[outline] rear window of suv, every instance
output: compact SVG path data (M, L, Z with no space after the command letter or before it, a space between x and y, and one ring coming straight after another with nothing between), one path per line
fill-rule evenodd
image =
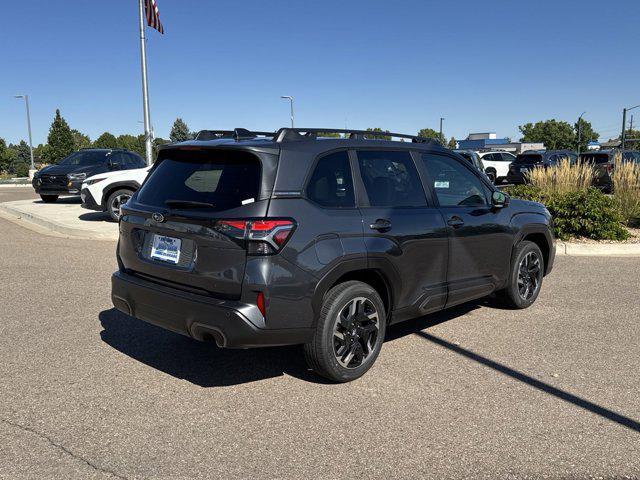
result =
M517 156L515 162L513 163L526 164L532 164L541 163L543 158L543 156L539 154L522 154Z
M251 153L235 151L177 151L168 151L139 191L138 200L141 204L163 207L175 206L176 208L187 209L194 208L220 211L238 207L256 201L259 195L261 172L260 160Z
M609 160L609 155L607 154L599 154L595 153L593 154L585 154L581 155L581 160L587 163L593 163L598 164L607 163L611 160Z

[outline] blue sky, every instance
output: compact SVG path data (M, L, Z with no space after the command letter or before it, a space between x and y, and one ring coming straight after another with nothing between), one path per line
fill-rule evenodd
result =
M604 138L618 134L622 107L640 104L639 0L598 2L594 0L572 1L387 1L369 0L279 1L157 0L166 35L147 28L152 122L157 136L167 137L173 120L180 115L192 129L245 127L255 129L274 129L288 124L288 105L279 95L294 95L298 126L365 128L369 126L410 133L424 127L438 128L439 117L445 117L444 134L462 139L471 131L495 131L501 136L519 137L517 126L526 122L554 118L573 122L582 111ZM0 0L3 24L0 34L2 69L0 75L0 136L12 143L26 137L24 105L12 96L21 92L30 94L34 143L44 142L56 107L73 127L95 138L105 130L116 134L141 132L141 97L136 0L110 0L18 1Z

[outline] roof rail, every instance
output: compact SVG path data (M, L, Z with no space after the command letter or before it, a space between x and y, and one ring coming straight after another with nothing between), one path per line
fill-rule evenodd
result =
M356 130L348 129L316 128L280 128L276 133L275 138L277 142L282 142L301 141L311 139L316 139L321 133L335 133L347 135L349 139L374 139L377 137L391 137L411 139L413 143L439 143L436 139L405 134L395 133L387 131Z
M252 139L258 136L275 137L276 133L272 132L252 131L242 128L236 128L233 130L203 130L199 131L194 140L212 140L224 138L231 138L238 140Z

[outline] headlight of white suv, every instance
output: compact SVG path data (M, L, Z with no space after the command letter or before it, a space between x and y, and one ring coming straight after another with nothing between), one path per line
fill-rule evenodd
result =
M87 186L92 185L105 179L98 178L100 179L97 179L89 178L83 182L83 186Z

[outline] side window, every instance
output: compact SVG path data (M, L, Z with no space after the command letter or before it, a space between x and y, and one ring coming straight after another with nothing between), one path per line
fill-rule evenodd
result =
M368 196L370 205L376 207L409 207L426 206L426 199L422 185L410 153L406 151L357 151L359 167L364 185Z
M107 160L111 162L111 164L115 166L124 167L125 163L124 164L123 154L119 152L112 152L111 154L107 156Z
M504 153L503 153L499 155L501 155L503 161L510 163L512 163L515 159L514 157L508 154Z
M487 189L479 178L457 161L451 158L435 154L422 154L422 160L433 184L434 190L441 206L445 207L452 206L483 206L488 205L487 194Z
M345 150L325 156L318 161L312 176L307 187L307 195L309 199L325 207L342 208L355 206L355 200L352 177L350 167L348 154Z

